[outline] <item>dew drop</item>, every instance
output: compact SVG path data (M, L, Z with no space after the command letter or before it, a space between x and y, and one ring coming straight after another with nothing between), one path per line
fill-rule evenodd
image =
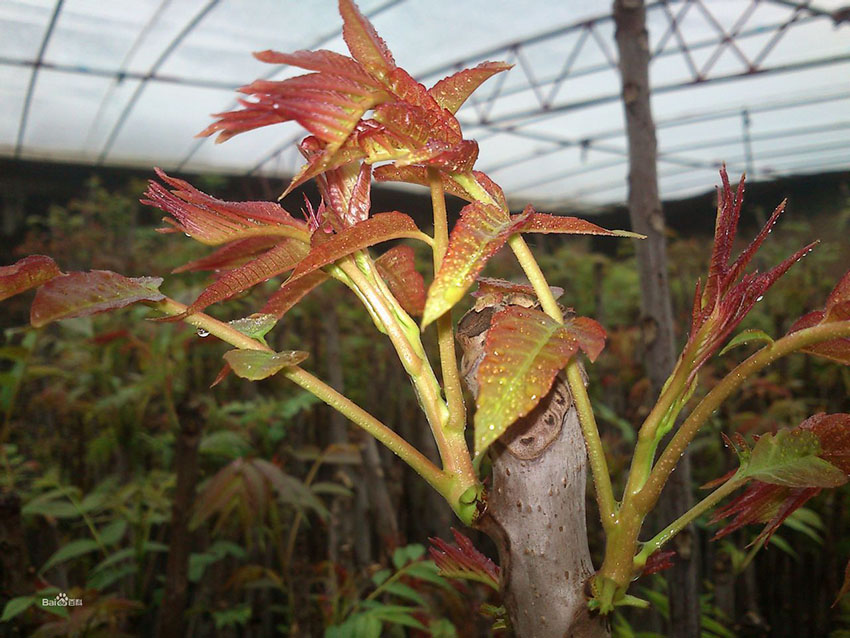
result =
M202 328L198 328L197 333L198 336L202 338L209 336L210 332Z
M495 429L495 427L492 423L490 426L489 424L489 430L491 430L491 431Z
M756 302L760 302L764 297L764 295L761 295L756 298Z

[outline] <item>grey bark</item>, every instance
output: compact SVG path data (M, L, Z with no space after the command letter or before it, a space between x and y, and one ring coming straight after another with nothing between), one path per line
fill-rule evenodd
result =
M492 538L498 547L504 605L517 638L604 638L610 635L602 619L588 612L585 586L593 571L587 540L585 500L587 464L586 451L576 411L566 382L559 375L550 391L532 412L516 422L493 446L493 483L487 497L487 506L477 526ZM484 340L495 308L469 312L460 323L458 335L464 355L462 365L465 380L473 393L477 392L475 378Z
M614 13L629 152L629 186L628 207L633 230L648 237L637 245L637 257L642 293L643 329L646 367L654 397L658 395L675 362L673 319L669 288L665 239L665 223L658 190L656 133L650 105L649 61L650 55L644 0L614 0ZM677 536L674 548L678 553L676 564L667 574L670 594L670 638L698 638L700 628L697 544L694 529L690 527ZM692 506L690 459L687 453L681 460L662 497L660 509L665 521L673 520Z

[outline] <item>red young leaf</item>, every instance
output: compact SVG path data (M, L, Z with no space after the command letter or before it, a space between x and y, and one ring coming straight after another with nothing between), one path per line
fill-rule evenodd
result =
M359 250L389 240L403 238L415 238L420 232L410 216L397 212L380 213L328 237L319 243L314 240L310 253L299 264L288 281L292 282L309 273L315 271Z
M416 184L426 187L430 186L427 167L423 165L411 165L399 166L392 163L374 168L373 174L376 181L387 182L402 182ZM440 175L444 192L471 202L471 196L456 182L442 171Z
M407 313L414 316L420 316L424 310L425 300L425 286L423 276L416 270L414 252L410 246L401 245L392 248L379 257L375 262L380 274L387 284L393 294Z
M647 560L641 576L645 576L657 573L670 568L674 566L673 558L676 556L677 552L672 550L657 550L650 555Z
M756 302L760 300L773 283L793 265L814 248L815 243L806 246L764 274L756 272L740 277L743 271L767 236L784 208L784 202L779 205L761 232L732 265L728 264L740 214L744 188L744 178L739 184L737 192L733 195L725 168L721 169L722 188L718 190L718 208L714 246L707 280L703 289L697 283L690 333L686 351L694 375L701 366L720 346L740 323Z
M437 82L429 91L439 105L452 113L456 113L459 108L478 87L495 74L511 69L513 65L502 62L494 62L486 61L473 68L462 70Z
M539 233L553 233L616 236L623 237L644 238L643 235L626 231L617 230L611 231L583 219L572 217L538 213L529 205L524 211L529 214L527 219L521 227L522 232Z
M373 75L382 78L390 71L395 68L395 62L385 42L380 38L372 25L360 12L356 5L350 0L339 0L339 10L343 20L343 37L353 57Z
M735 518L716 532L713 540L721 538L747 525L757 523L766 523L765 527L754 542L767 542L772 535L793 512L819 493L822 488L794 488L753 481L744 492L725 507L715 512L709 522L715 523L725 518Z
M789 334L794 332L823 323L850 320L850 273L848 271L835 287L828 297L824 310L812 312L800 318L790 327ZM850 365L850 338L840 337L831 340L814 344L803 349L803 351L841 363Z
M229 270L242 265L266 251L282 240L278 236L257 236L235 241L222 246L210 254L176 268L171 272L176 273L208 270L212 271Z
M277 204L270 202L227 202L219 200L199 191L183 180L170 177L157 168L157 175L174 189L169 190L151 179L146 193L147 199L140 200L145 204L156 207L172 215L177 220L173 227L206 244L216 245L252 236L287 236L307 241L308 235L306 224L295 219Z
M0 301L40 285L62 274L55 262L49 257L41 255L32 255L22 259L11 265L0 267Z
M460 218L451 233L446 253L440 269L428 290L427 299L422 322L423 328L438 318L456 304L472 284L488 259L504 245L515 228L525 220L521 215L511 218L497 207L474 202L463 208Z
M347 56L328 50L302 50L291 53L285 53L269 50L255 52L254 57L262 62L272 64L284 64L334 76L346 78L353 80L363 85L378 87L377 83L363 68L357 61Z
M371 206L371 182L372 170L370 165L366 164L349 163L319 175L317 181L324 201L332 212L331 225L338 231L362 221L368 218Z
M477 550L470 539L452 527L451 531L455 540L456 546L452 545L441 539L433 537L429 538L431 545L429 552L443 577L476 581L487 585L498 592L499 588L499 567L490 559Z
M86 316L124 307L137 302L162 300L166 297L158 291L158 287L162 282L162 278L128 278L113 272L96 270L89 272L75 272L53 278L41 287L37 292L31 308L31 322L34 327L40 327L57 320Z
M286 238L271 249L245 264L225 273L203 291L201 295L187 308L186 314L179 316L180 320L185 316L201 311L208 306L230 298L262 282L291 270L308 254L308 245L294 239Z
M478 368L477 378L479 390L476 400L476 411L474 419L475 456L482 453L518 419L531 411L550 389L555 377L583 344L590 344L596 354L598 333L591 326L592 319L580 318L560 324L540 310L511 306L495 314L484 344L484 356ZM604 341L604 331L597 325Z
M294 281L284 282L281 286L268 300L260 311L261 314L270 314L280 319L305 296L314 289L326 281L329 277L322 271L316 270Z

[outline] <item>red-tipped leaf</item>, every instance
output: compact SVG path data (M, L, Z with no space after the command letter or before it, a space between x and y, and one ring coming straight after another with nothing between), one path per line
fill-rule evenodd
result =
M340 233L332 235L318 243L314 243L309 253L299 264L289 280L294 281L307 274L330 264L357 251L379 243L395 239L417 237L420 232L411 217L398 212L378 213L370 218L345 229Z
M272 295L261 309L260 313L273 315L280 320L289 310L300 302L307 294L326 281L330 277L320 270L316 270L293 281L284 282L278 290Z
M22 259L11 265L0 267L0 301L25 291L39 286L62 274L55 262L49 257L41 255L32 255Z
M486 61L473 68L462 70L437 82L429 91L439 105L452 113L456 113L461 106L478 87L495 74L511 69L513 65L502 62L496 62Z
M157 167L156 174L167 184L172 187L171 191L152 179L141 203L159 208L173 216L176 221L172 223L174 230L179 230L206 244L217 245L254 236L288 236L306 241L308 236L306 224L295 219L278 205L271 202L227 202L212 197L196 189L186 181L170 177Z
M343 36L347 46L353 57L373 75L377 77L383 77L390 71L395 68L395 62L384 40L380 38L372 25L359 10L355 3L350 0L339 0L339 11L343 19Z
M423 327L435 320L455 305L463 296L487 262L506 242L515 229L524 219L520 216L511 218L499 208L474 201L461 211L461 216L451 233L447 250L440 269L428 290L427 298L422 323Z
M89 272L75 272L53 278L43 285L37 292L31 308L31 322L33 326L40 327L57 320L86 316L121 308L138 302L159 301L166 297L157 290L162 282L161 278L144 277L140 278L128 278L113 272L96 270Z
M410 246L401 245L392 248L379 257L375 262L378 269L393 294L407 313L414 316L420 316L424 310L425 302L425 286L423 276L416 270L414 252Z
M824 309L810 313L800 318L791 327L788 333L793 333L803 329L826 323L850 320L850 272L847 272L842 278L829 295ZM846 365L850 365L850 337L840 337L808 346L803 351L812 354Z
M536 212L531 206L527 206L525 211L529 215L521 227L522 232L533 233L545 233L595 235L637 238L641 239L645 236L630 231L614 230L609 230L582 219L574 217L554 215Z
M431 545L429 552L443 577L475 581L482 583L497 591L499 590L499 568L487 557L475 548L471 540L456 529L451 528L456 545L452 545L441 539L433 537L429 538Z
M484 356L478 368L477 380L479 388L474 421L475 455L481 454L519 418L531 411L548 392L556 376L583 344L591 343L593 351L598 354L596 338L586 336L597 331L591 327L593 320L582 318L560 324L541 311L535 309L512 306L495 314L484 344ZM598 331L605 337L600 326Z
M201 311L208 306L230 298L247 290L260 283L293 269L308 254L308 246L302 242L292 239L286 239L269 250L245 264L225 273L205 289L201 294L187 309L186 315Z

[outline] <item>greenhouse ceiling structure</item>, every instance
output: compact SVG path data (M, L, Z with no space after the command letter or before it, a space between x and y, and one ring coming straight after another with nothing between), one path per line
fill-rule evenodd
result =
M172 171L259 174L286 179L302 163L294 144L304 133L291 122L246 133L222 145L193 136L210 122L210 115L236 106L234 89L257 78L283 79L304 71L260 63L251 56L252 50L345 49L334 0L1 0L0 15L0 156L114 166L160 167ZM850 8L845 0L782 1L778 0L673 0L647 3L654 115L658 128L660 185L663 198L677 198L706 190L717 182L717 167L724 160L734 174L746 171L752 179L850 169ZM626 196L627 153L610 4L584 0L360 0L359 5L387 42L399 64L428 86L458 69L487 59L511 62L515 68L488 81L458 114L467 138L477 139L482 147L478 166L502 184L510 198L539 204L570 201L592 205L621 202Z

